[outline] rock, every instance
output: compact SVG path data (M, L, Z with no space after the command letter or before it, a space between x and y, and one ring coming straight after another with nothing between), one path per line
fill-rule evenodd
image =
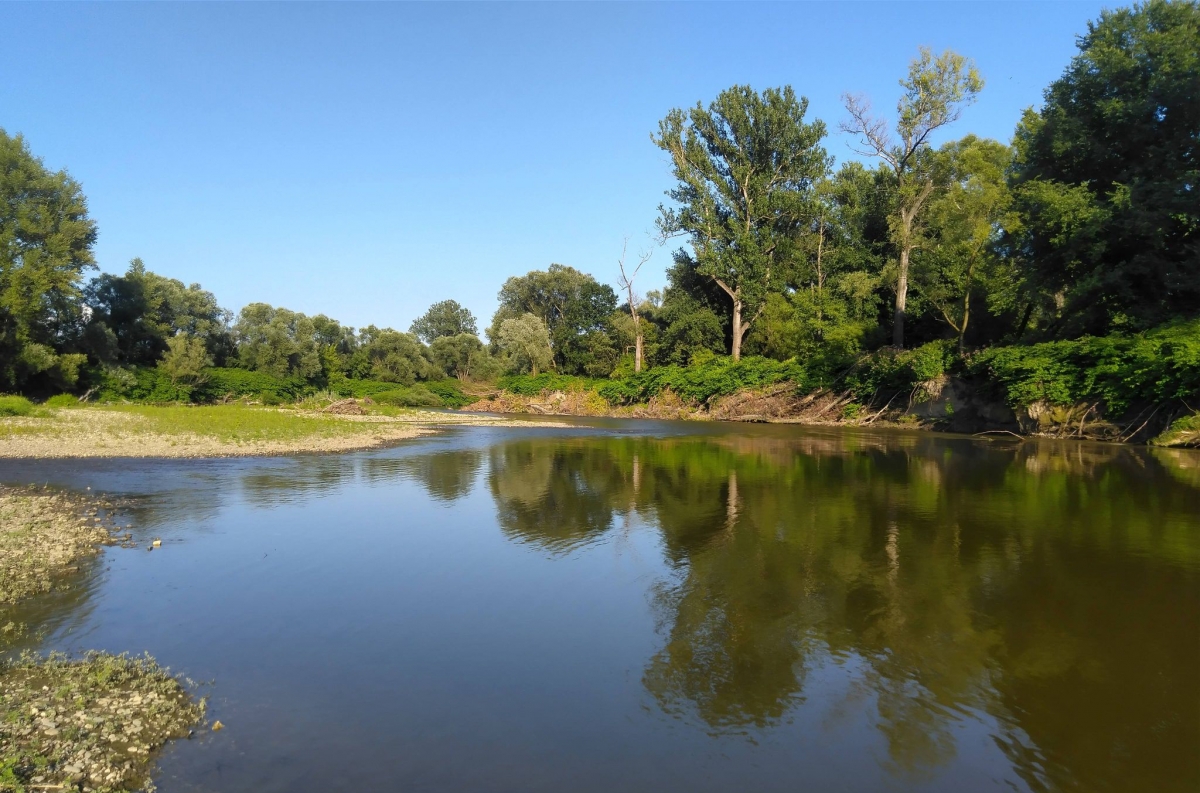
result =
M218 720L213 723L212 727L212 731L216 732L224 728L224 724Z

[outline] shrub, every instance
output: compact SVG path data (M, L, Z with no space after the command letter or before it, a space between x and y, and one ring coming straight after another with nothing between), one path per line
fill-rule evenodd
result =
M423 385L440 399L444 406L451 408L460 408L472 403L475 400L464 393L458 380L447 379L438 381L430 381Z
M398 388L391 391L377 393L371 397L379 404L402 407L443 407L444 403L437 395L421 384L415 384L411 386Z
M979 353L969 361L969 371L977 377L993 384L993 388L1013 407L1026 406L1039 401L1060 405L1102 401L1110 413L1119 414L1136 401L1161 402L1200 396L1200 320L1172 323L1138 335L1115 334L1104 337L1085 337L1077 340L1050 342L1021 347L996 348Z
M8 396L0 396L0 417L28 416L33 410L33 404L23 396L10 395Z
M77 407L81 404L76 396L64 393L55 395L46 400L45 405L52 408L68 408Z

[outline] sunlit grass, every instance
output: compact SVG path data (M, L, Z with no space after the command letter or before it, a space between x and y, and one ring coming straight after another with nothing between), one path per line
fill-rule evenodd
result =
M135 416L143 420L129 425L128 431L152 433L162 435L186 435L212 438L231 443L270 441L295 441L303 439L344 437L370 433L374 430L369 424L346 421L332 416L328 417L282 410L237 404L206 406L164 406L124 405L92 409L109 410Z

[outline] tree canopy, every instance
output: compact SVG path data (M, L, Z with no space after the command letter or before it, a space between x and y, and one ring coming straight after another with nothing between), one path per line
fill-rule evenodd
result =
M476 320L472 313L453 300L444 300L432 305L426 313L412 323L409 331L429 345L439 338L468 334L478 335Z

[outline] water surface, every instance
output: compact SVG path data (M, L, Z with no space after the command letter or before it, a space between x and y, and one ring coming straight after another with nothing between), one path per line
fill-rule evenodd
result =
M0 482L41 482L126 496L137 539L164 538L160 551L109 549L69 591L35 599L14 614L40 633L39 649L145 651L196 681L227 730L169 746L155 776L161 791L555 791L1193 791L1200 781L1200 454L1084 444L995 442L913 433L611 421L563 430L470 428L380 451L337 456L205 461L11 461L0 464Z

